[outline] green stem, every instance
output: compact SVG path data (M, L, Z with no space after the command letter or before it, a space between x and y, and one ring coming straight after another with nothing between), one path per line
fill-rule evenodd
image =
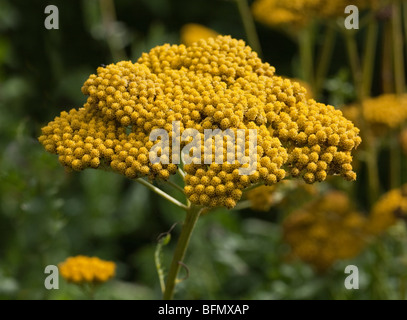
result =
M231 210L240 210L250 208L252 206L252 202L249 200L243 200L245 201L241 201L237 203L237 205Z
M400 187L401 173L401 157L400 146L397 140L398 139L393 138L392 140L391 138L390 155L390 183L391 189L392 189Z
M387 93L394 92L394 80L393 76L392 67L393 62L392 60L393 56L392 51L393 51L391 39L392 35L392 31L391 24L387 20L384 25L383 38L383 42L382 49L383 47L382 60L382 68L381 72L382 76L382 89L383 93Z
M379 179L378 175L377 156L377 150L375 145L371 145L369 146L368 146L366 163L368 174L368 182L369 207L372 207L373 205L377 200L379 196Z
M307 27L303 28L298 35L299 52L300 56L302 76L304 80L311 86L313 92L315 92L314 74L313 47L313 25L310 23Z
M362 91L362 74L360 66L360 61L354 32L350 30L344 30L344 34L346 45L347 53L350 65L358 101L362 101L363 96Z
M183 194L184 194L184 189L177 184L169 180L164 181L169 185L175 189L179 191Z
M327 25L321 50L321 54L318 60L319 61L317 66L315 82L315 90L314 95L317 100L322 90L322 86L328 72L330 64L335 43L336 31L334 27L330 25Z
M368 23L366 39L363 58L363 63L362 86L363 86L362 91L363 97L368 97L371 93L372 82L374 71L375 63L375 57L376 49L378 34L378 26L377 21L373 16Z
M184 182L184 186L185 184L185 180L186 174L181 167L181 165L179 165L177 171L180 176ZM190 205L190 201L187 196L186 202L187 200L187 206L190 207L191 203Z
M401 6L400 2L395 2L392 6L392 25L393 47L393 55L394 61L393 65L394 69L396 94L400 94L404 93L405 87L405 76L403 44L402 36L403 32L402 30L401 13Z
M151 190L169 201L179 207L185 210L188 210L188 207L174 198L169 195L163 191L145 180L141 178L136 179L134 180L145 186Z
M182 179L185 179L186 174L179 165L177 170L180 175L181 175Z
M256 52L257 52L260 57L262 56L262 52L259 39L257 34L255 25L247 0L236 0L239 11L244 27L248 41L248 43L252 49Z
M161 261L161 255L162 251L163 243L160 239L159 241L156 248L154 256L155 260L156 267L160 283L161 291L163 294L165 290L165 288L164 269L163 269Z
M250 186L244 189L243 192L246 192L256 188L260 186L264 185L264 182L258 182L260 183L253 184Z
M168 275L163 296L163 300L172 300L174 295L174 290L177 283L177 277L187 249L190 239L192 232L201 213L203 209L202 207L192 205L187 211L186 216L175 250L171 264Z
M344 34L348 57L350 65L360 110L358 122L360 123L361 132L364 133L363 140L367 149L367 154L366 163L368 174L368 188L369 201L370 207L377 200L379 193L379 181L377 161L377 151L372 134L364 118L363 106L364 92L364 85L362 75L362 71L360 67L360 61L354 32L345 29ZM363 66L367 67L367 63ZM368 59L372 59L370 56Z
M402 1L403 11L404 28L405 42L406 50L407 52L407 3L405 0L403 3Z
M401 2L396 2L392 4L392 29L393 51L393 62L395 82L395 90L397 95L403 94L405 90L405 66L404 61L403 38L403 34L401 16ZM400 148L396 140L393 139L390 150L391 168L391 187L396 188L400 186L401 164L401 159Z
M89 299L87 300L95 300L95 287L96 285L92 283L86 283L82 284L79 284L79 287L87 298Z

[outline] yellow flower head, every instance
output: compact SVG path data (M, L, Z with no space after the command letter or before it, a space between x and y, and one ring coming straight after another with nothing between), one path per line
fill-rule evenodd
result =
M306 94L305 92L306 98L307 100L315 98L314 97L314 92L313 94L312 89L310 85L310 84L305 81L301 79L295 78L290 78L288 79L292 82L298 82L302 88L303 87L306 91Z
M186 44L184 45L189 46L198 41L202 39L216 38L219 34L215 31L202 25L194 23L190 23L185 25L181 28L181 43Z
M360 214L352 210L348 197L344 194L340 192L331 192L321 198L314 201L303 208L294 212L287 217L283 223L283 233L284 239L291 247L293 255L310 264L318 271L322 272L326 270L337 260L351 258L359 254L365 245L364 229L366 224L366 219Z
M407 185L403 185L401 188L392 190L384 194L379 200L373 207L370 215L368 224L367 229L370 233L374 235L378 235L384 232L391 226L395 224L399 218L407 218Z
M100 283L105 282L114 276L116 266L114 262L102 260L96 257L90 257L79 255L77 256L68 258L63 262L59 264L59 270L61 274L67 281L79 284L86 283Z
M351 166L351 151L360 144L359 130L335 108L305 97L305 89L298 83L274 75L275 69L267 63L263 63L244 41L233 39L229 36L219 36L215 39L200 40L187 47L183 45L167 45L159 46L146 53L135 63L124 61L99 68L83 85L82 92L89 97L82 108L64 112L43 128L39 140L49 152L58 154L60 162L67 167L78 171L88 168L107 167L132 179L141 177L166 180L176 172L180 157L173 145L161 149L160 163L154 163L157 158L150 159L153 150L161 140L153 142L150 137L154 129L165 129L172 138L173 123L178 121L180 134L192 138L181 141L181 150L192 140L202 141L201 146L192 148L189 155L193 162L185 165L185 192L192 203L207 206L222 206L233 208L241 197L244 189L254 183L263 182L267 185L272 185L290 175L301 176L307 182L324 181L327 175L340 174L348 180L355 180L356 175ZM206 129L228 132L236 138L235 142L213 135L211 139L204 139ZM244 176L239 169L248 168L251 162L255 164L254 170ZM194 137L188 134L195 128Z
M374 132L378 134L384 129L388 128L393 129L397 128L407 120L407 93L399 96L395 94L384 94L377 97L365 99L362 104L363 116L366 122L370 124ZM360 114L360 106L356 105L350 105L344 108L344 114L356 122Z

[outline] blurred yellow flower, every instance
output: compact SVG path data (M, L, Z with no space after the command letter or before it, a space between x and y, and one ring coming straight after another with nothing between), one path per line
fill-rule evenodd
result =
M252 6L252 12L255 19L264 24L272 27L282 25L286 25L288 24L296 26L301 26L305 24L308 20L306 16L300 12L293 10L292 1L272 0L256 0Z
M283 235L284 239L290 246L292 251L292 255L312 265L317 271L322 272L328 269L335 261L354 257L360 253L366 244L365 232L366 220L364 216L353 210L347 195L337 191L329 193L298 210L289 215L283 222Z
M369 124L375 135L380 135L384 130L399 128L407 119L407 94L400 95L392 94L383 94L379 96L365 99L362 104L363 116L365 121ZM343 114L357 124L359 122L360 112L360 105L352 104L343 108Z
M198 41L201 39L207 39L212 37L213 38L217 37L219 34L215 31L200 24L192 23L191 23L184 25L181 29L181 43L186 44L184 45L189 46Z
M68 258L63 262L59 264L59 270L63 278L70 282L78 284L87 283L93 284L105 282L114 276L116 266L114 262L101 260L97 257L91 257L80 255Z
M393 94L384 94L374 98L366 99L363 103L363 114L365 119L369 122L373 124L382 124L387 126L391 128L395 128L399 126L406 121L407 117L407 93L400 96Z
M285 0L257 0L253 3L252 8L253 16L260 22L271 27L282 26L288 26L301 27L307 24L312 19L318 18L321 19L329 19L340 16L345 17L345 7L349 5L356 5L360 10L368 7L371 8L377 4L378 0L337 0L333 1L319 0L293 0L289 1Z
M275 186L259 186L247 192L247 197L248 199L251 203L251 207L253 210L262 211L268 211L271 207L273 204L273 195L275 191Z
M393 225L397 222L398 218L407 218L407 184L398 189L394 189L384 194L373 207L369 218L369 222L367 228L368 232L374 235L378 235L386 231L389 227Z

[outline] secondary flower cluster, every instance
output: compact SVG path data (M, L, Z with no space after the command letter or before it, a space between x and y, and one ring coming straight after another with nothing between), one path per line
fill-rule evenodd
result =
M376 97L365 99L362 104L363 116L366 122L371 125L375 133L380 132L382 128L390 128L392 129L397 128L407 120L407 94L400 95L392 94L383 94ZM345 107L344 112L348 117L357 122L358 118L360 115L360 106L356 105L352 105Z
M349 180L357 178L351 167L351 151L360 144L359 130L334 107L306 99L305 89L297 83L274 75L275 68L264 62L241 40L232 39L229 35L201 40L188 47L181 45L167 45L159 46L146 53L135 63L124 61L99 68L83 85L82 92L89 97L82 108L63 113L42 129L42 134L39 139L47 151L58 154L60 162L65 166L79 171L89 167L96 168L103 166L131 178L167 179L176 172L180 156L172 152L172 144L161 155L170 154L166 165L161 157L161 163L152 163L149 156L152 148L156 142L150 141L150 134L155 129L167 130L171 141L173 121L179 121L181 134L188 129L196 129L204 142L204 129L230 130L235 133L238 129L246 131L245 137L238 137L234 145L229 141L217 142L214 136L212 146L203 144L198 152L212 155L211 164L201 159L185 166L185 192L191 202L200 205L234 207L241 196L244 189L254 183L263 182L267 185L272 185L289 175L302 177L308 183L325 180L327 175L339 174ZM238 159L257 160L255 170L249 175L241 175L239 170L242 166ZM223 157L215 159L215 146L223 149ZM249 134L249 129L254 129L258 136L256 145ZM235 161L229 162L230 150ZM181 148L187 144L190 140L182 142Z
M370 215L367 229L370 233L374 235L378 235L382 233L397 222L397 220L402 218L407 219L407 185L404 185L400 188L394 189L384 194L374 206Z
M76 256L67 258L64 262L59 264L59 270L61 274L67 281L79 284L86 283L93 283L93 284L105 282L114 276L116 266L114 262L102 260L96 257L89 257L81 255Z
M300 27L306 24L310 21L310 18L316 18L329 19L333 17L344 16L344 10L347 5L356 5L359 9L363 9L367 7L371 7L376 5L378 1L376 0L339 0L335 1L313 0L298 0L294 1L276 0L256 0L253 4L252 9L254 17L261 22L272 27L282 25L293 25Z
M312 202L303 208L296 211L289 215L283 222L283 235L285 240L291 247L293 254L308 263L314 266L317 271L326 271L336 260L351 258L359 254L366 244L365 233L366 219L360 214L352 209L348 197L340 192L334 191Z
M216 31L213 30L202 25L194 23L190 23L185 25L181 28L180 37L181 43L186 44L184 45L189 46L198 41L201 39L205 39L214 38L219 35Z
M262 211L267 211L270 209L274 202L275 186L259 186L247 192L247 198L251 203L251 207L253 210Z

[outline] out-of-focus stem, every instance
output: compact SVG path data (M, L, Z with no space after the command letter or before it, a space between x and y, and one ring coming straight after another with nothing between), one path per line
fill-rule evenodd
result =
M393 63L395 79L395 85L396 93L400 94L404 93L405 87L405 76L403 44L403 37L401 17L401 2L395 2L392 6L392 23L393 57Z
M376 18L372 17L368 23L366 39L363 58L362 81L363 88L362 89L362 93L363 97L368 97L371 93L372 81L374 72L376 48L378 35L378 26Z
M355 35L354 31L350 30L345 30L344 35L348 57L350 65L357 97L359 102L363 100L362 87L362 74L360 66L360 62Z
M405 38L405 40L406 52L407 50L407 2L405 1L401 3L403 10L404 32Z
M107 43L113 59L114 61L118 61L126 59L126 55L125 51L121 48L117 48L114 44L114 40L113 39L111 30L113 23L117 20L116 16L116 12L114 2L114 0L99 0L102 20L104 31L105 29Z
M376 145L374 144L374 140L364 118L363 110L364 88L362 73L360 66L360 61L355 38L355 33L345 29L344 34L349 62L351 67L354 83L360 110L358 122L360 123L360 128L363 135L363 140L366 147L366 163L368 174L368 186L369 204L372 205L377 199L379 195L379 181L377 160L378 161Z
M260 57L262 56L262 52L259 39L257 34L255 25L247 0L236 0L239 11L244 26L249 46L256 52L257 52Z
M397 95L403 94L405 90L405 66L404 61L403 38L403 34L401 18L401 1L397 1L392 4L392 29L393 51L393 62L395 82L395 90ZM391 143L390 155L391 161L391 187L396 188L400 186L401 174L401 160L400 147L397 139L393 139Z
M368 185L369 205L370 207L376 202L379 196L379 179L378 175L377 156L377 151L376 146L370 143L370 144L367 149L367 156L366 163L368 174Z
M314 94L317 100L322 90L322 86L328 72L330 64L335 43L336 31L334 27L330 25L327 25L324 37L324 41L321 50L321 54L318 60L319 61L317 67L315 81L315 90Z
M401 155L400 146L397 139L396 139L393 134L391 141L390 150L390 185L392 189L400 187L401 183Z
M298 35L298 40L300 57L302 74L303 74L303 78L311 87L313 92L315 92L314 73L313 45L313 25L309 24L308 26L301 30Z
M394 84L392 62L393 55L392 53L393 49L391 39L392 38L391 34L392 32L390 23L387 21L384 26L383 37L383 42L382 49L383 47L382 60L382 68L381 73L382 79L382 89L383 93L387 93L394 92L393 87Z

